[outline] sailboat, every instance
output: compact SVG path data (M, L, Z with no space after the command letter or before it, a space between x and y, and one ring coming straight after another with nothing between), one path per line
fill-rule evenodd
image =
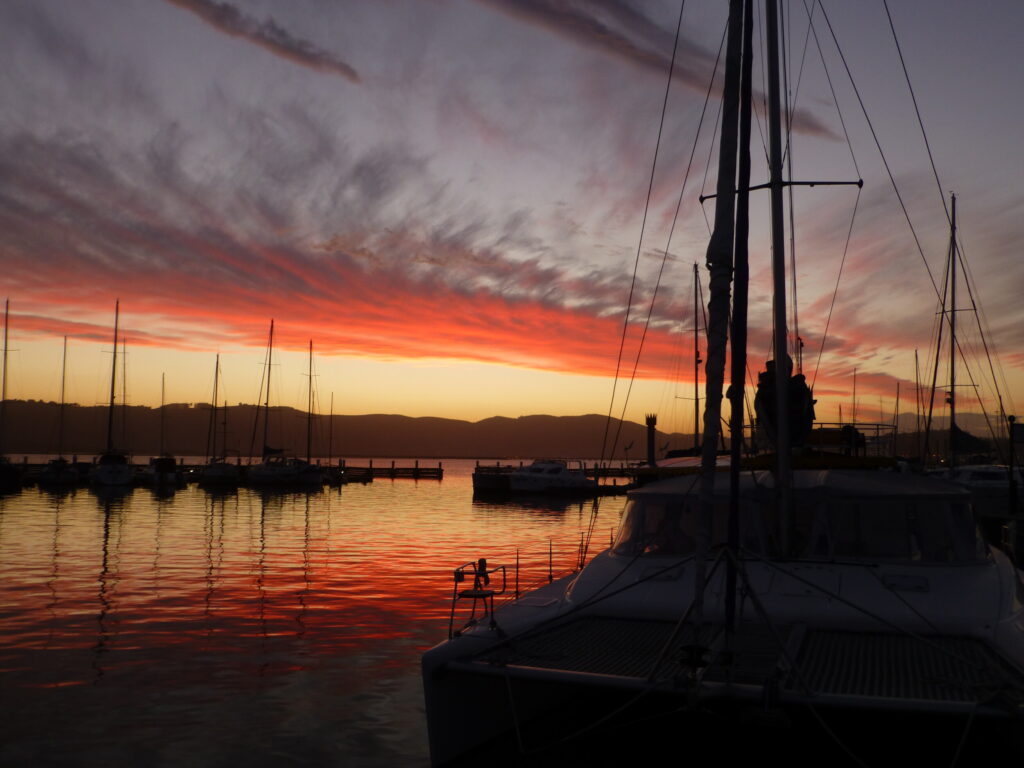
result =
M22 480L20 471L9 460L3 451L6 423L4 418L6 409L7 389L8 330L9 324L9 300L5 300L3 345L2 356L2 372L0 372L0 414L0 492L6 492L21 489Z
M105 450L98 456L91 469L90 482L95 486L103 488L128 488L134 483L134 469L130 463L128 455L124 450L116 449L114 445L114 425L119 319L119 299L115 304L114 335L112 349L112 360L110 390L107 419L107 433Z
M199 483L206 487L233 488L239 485L241 473L238 464L230 464L227 460L227 402L224 403L222 423L218 424L218 390L220 369L219 354L216 356L211 415L208 431L208 461L200 470ZM221 432L221 451L218 453L218 426Z
M150 458L149 462L143 473L144 480L155 489L164 492L172 492L183 485L183 474L176 458L165 451L165 374L162 374L161 383L161 399L159 415L160 424L159 429L159 455Z
M50 460L42 470L38 478L38 483L45 487L67 487L77 485L80 478L78 466L64 458L65 406L66 363L67 351L67 336L63 338L62 369L58 423L58 454L56 458Z
M449 638L423 655L422 667L432 764L485 761L497 746L528 764L541 760L581 763L577 749L611 762L607 752L636 759L658 756L652 742L692 757L763 759L775 748L786 763L875 762L929 761L1019 751L1024 696L1024 585L1014 563L980 536L965 489L925 476L871 470L793 469L790 455L807 410L787 356L783 225L777 0L765 0L770 182L773 244L775 363L761 401L770 405L776 464L771 471L741 468L745 363L747 196L749 181L753 0L730 0L715 226L708 249L710 282L702 473L650 484L630 493L615 542L576 573L496 607L506 590L505 567L479 558L456 569ZM732 456L728 473L714 470L728 339L732 335Z
M309 344L309 375L307 421L307 460L287 455L283 449L269 447L269 418L270 388L274 325L272 319L268 342L266 385L264 406L263 439L263 454L261 462L247 467L246 478L250 485L266 489L283 488L322 488L323 478L320 468L311 462L312 439L312 340Z

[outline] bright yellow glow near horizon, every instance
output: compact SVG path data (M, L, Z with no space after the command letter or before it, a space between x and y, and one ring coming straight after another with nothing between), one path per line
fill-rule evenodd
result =
M494 416L515 417L538 414L559 415L608 414L612 377L576 375L495 364L433 359L394 360L318 354L314 348L315 412L328 413L333 392L333 413L352 415L382 413L476 421ZM215 353L130 345L129 339L127 362L127 403L154 407L160 404L161 373L166 375L166 403L211 401ZM49 337L12 338L8 364L8 398L58 401L60 394L61 340ZM640 379L633 384L625 419L642 424L646 413L657 412L661 431L689 434L693 431L692 383ZM109 397L111 357L109 344L68 339L66 401L88 406L106 404ZM265 350L235 347L221 350L220 402L255 403L259 394ZM274 352L271 404L306 410L308 353L292 349ZM865 392L858 397L858 421L876 421L880 408L890 417L895 398ZM819 397L818 421L838 421L840 402L848 420L853 397ZM913 392L902 392L900 413L914 413ZM621 402L629 382L619 382L613 416L622 416ZM1020 391L1020 377L1014 369L1010 378L1011 390ZM122 388L119 378L116 401L121 402Z

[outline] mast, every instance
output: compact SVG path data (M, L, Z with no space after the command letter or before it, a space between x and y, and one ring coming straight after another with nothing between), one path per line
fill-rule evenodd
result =
M951 193L951 227L949 253L950 267L950 340L949 353L950 387L949 402L950 406L949 451L949 468L951 472L956 467L956 400L955 395L956 379L955 375L956 339L956 271L957 256L956 237L956 195Z
M219 383L219 353L217 353L215 359L215 373L213 389L212 406L212 410L210 422L208 430L207 449L208 461L212 461L217 455L216 448L216 438L217 424L216 420L218 408L217 404Z
M700 401L699 378L699 366L701 362L699 342L699 312L700 308L699 295L699 274L698 265L695 261L693 268L694 289L693 300L693 312L694 374L694 441L693 446L696 451L700 444Z
M915 427L917 435L918 451L922 465L923 465L925 460L924 451L922 443L922 435L921 414L922 410L921 395L920 376L918 350L915 348Z
M113 437L116 384L117 360L118 333L119 315L119 299L115 301L115 316L113 346L113 356L111 373L110 392L108 411L108 424L106 446L106 453L113 453Z
M3 346L2 355L2 372L0 376L2 383L0 383L0 456L3 456L3 439L5 436L5 426L4 419L6 407L7 381L8 339L9 315L9 299L5 299L4 324Z
M63 459L64 431L65 407L66 356L67 348L67 338L66 334L63 338L62 369L62 373L60 395L60 402L58 426L58 458Z
M127 341L126 337L122 339L122 361L121 365L122 371L122 420L121 431L122 447L126 448L128 443L127 436L127 418L128 414L127 407L127 350L126 352Z
M268 346L267 363L267 378L266 397L264 410L263 449L263 457L266 458L267 454L269 419L269 405L271 384L272 364L272 351L274 327L274 319L271 319Z
M706 557L710 547L710 532L713 512L716 457L720 425L728 333L735 230L735 202L738 122L743 16L743 0L730 0L725 68L714 225L706 256L709 273L709 293L703 442L701 448L700 514L696 530L694 623L699 623L702 618Z
M726 627L731 633L735 628L737 575L735 558L738 554L739 542L739 490L744 428L744 384L747 359L747 323L749 270L748 247L749 223L749 193L751 165L750 150L752 112L753 9L751 0L744 0L743 48L741 72L739 138L739 163L736 200L731 357L730 416L730 485L728 530L727 534L730 557L727 562L726 611Z
M897 379L896 386L896 398L894 410L893 427L893 456L895 457L897 453L897 440L899 432L899 414L900 392L900 383Z
M307 404L307 424L306 447L306 457L307 463L311 463L312 432L313 402L313 390L312 386L313 374L312 368L313 356L313 343L310 338L309 346L308 381Z
M857 409L857 368L855 367L853 371L853 382L852 405L852 411L851 422L854 426L856 425Z
M331 465L333 458L333 402L334 396L332 391L330 397L330 406L328 426L328 454L327 461L328 465Z
M772 246L773 304L773 329L775 364L776 406L776 485L778 492L781 548L785 556L789 556L792 501L791 476L791 446L789 416L789 379L792 374L789 365L786 306L785 257L781 134L779 33L777 0L766 0L766 27L768 72L770 163L770 199Z
M163 456L165 452L165 373L162 373L161 380L161 394L160 417L160 423L159 452L160 456Z

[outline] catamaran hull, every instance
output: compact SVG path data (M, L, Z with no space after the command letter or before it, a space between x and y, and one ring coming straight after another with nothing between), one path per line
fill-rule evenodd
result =
M530 663L501 664L500 642L489 652L479 649L481 638L468 637L440 645L423 656L423 674L433 766L491 763L525 765L604 761L614 753L630 759L656 758L664 748L685 742L690 756L762 758L767 750L786 755L790 765L821 764L824 758L852 753L867 762L936 759L947 765L957 750L972 763L1009 756L1024 758L1024 721L1008 712L1004 704L937 690L934 678L924 677L907 686L908 673L878 676L870 660L859 670L812 659L805 648L801 664L815 671L818 690L807 692L793 676L779 671L760 680L750 679L750 663L729 679L722 671L704 667L700 687L689 673L656 681L620 673L638 663L627 645L602 659L602 672L544 668ZM910 677L938 659L912 660L902 654L904 637L874 637L876 660L889 669L910 663ZM999 667L1003 663L983 645L964 639L939 638L939 642L958 646L972 664L983 658ZM837 646L863 645L864 636L846 632ZM558 665L557 643L540 651L549 656L539 664ZM952 671L946 663L946 675L971 674L967 667Z

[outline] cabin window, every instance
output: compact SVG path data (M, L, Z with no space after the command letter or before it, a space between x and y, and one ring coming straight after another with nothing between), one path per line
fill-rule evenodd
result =
M911 501L878 499L838 502L826 499L818 504L812 515L810 536L806 541L804 557L818 559L861 559L929 563L969 562L986 559L986 551L967 505L937 501Z
M628 556L649 555L682 556L692 555L695 551L699 502L695 496L684 499L664 499L630 500L624 513L623 520L612 549L615 554ZM762 554L767 552L763 511L760 506L744 502L740 509L740 526L741 546ZM711 547L726 544L729 507L727 502L717 502L713 509Z

